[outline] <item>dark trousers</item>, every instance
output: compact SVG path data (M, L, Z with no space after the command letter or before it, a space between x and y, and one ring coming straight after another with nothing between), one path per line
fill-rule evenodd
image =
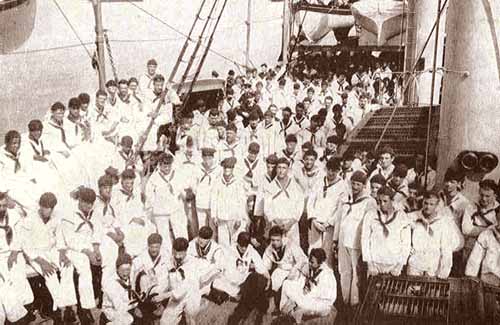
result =
M257 309L260 313L265 314L268 308L268 300L265 293L265 289L267 284L267 279L262 275L255 272L250 274L246 280L241 286L240 290L241 294L241 298L238 304L228 320L228 325L239 324L239 322L247 318L254 309Z

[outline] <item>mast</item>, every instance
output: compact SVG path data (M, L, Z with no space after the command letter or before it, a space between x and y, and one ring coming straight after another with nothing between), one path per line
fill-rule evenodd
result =
M247 68L250 67L250 53L251 31L251 27L252 7L252 0L248 0L247 15L247 19L246 23L247 27L246 44L246 51L245 64Z
M99 87L101 89L105 89L106 78L105 75L105 63L104 40L104 34L102 17L102 13L101 0L92 0L93 10L94 8L95 23L96 39L97 55L98 65Z
M411 106L415 105L415 80L411 74L416 60L417 19L416 14L416 0L409 0L407 8L407 16L406 39L405 50L404 73L404 79L406 83L409 83L408 88L404 95L404 104Z
M288 62L288 49L290 38L290 0L284 0L283 3L283 24L282 49L282 62L285 67Z

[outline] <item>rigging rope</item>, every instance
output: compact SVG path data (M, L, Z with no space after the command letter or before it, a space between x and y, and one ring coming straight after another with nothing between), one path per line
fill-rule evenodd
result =
M69 19L66 15L57 1L58 0L53 0L54 3L58 9L68 25L71 29L75 36L78 40L80 42L80 46L81 46L84 48L90 59L92 59L93 56L92 55L85 45L89 43L84 43L82 39L81 39L73 25L71 23Z
M104 34L104 38L111 66L115 81L118 83L118 78L117 69L115 64L114 59L112 52L110 42L107 33L107 31L105 31Z
M130 0L124 0L138 9L167 27L177 33L183 36L191 41L194 41L188 38L190 37L178 29L169 24L163 20L142 7L138 5ZM238 62L212 49L209 49L209 51L223 59L227 61L236 65L236 66L245 67L245 65Z

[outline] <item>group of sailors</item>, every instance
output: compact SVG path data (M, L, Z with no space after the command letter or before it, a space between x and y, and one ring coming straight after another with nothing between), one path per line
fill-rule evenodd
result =
M262 322L272 302L275 316L286 316L301 324L304 317L330 317L338 295L347 312L356 310L367 277L379 274L427 276L446 279L450 274L477 276L489 284L500 285L499 249L500 217L496 183L490 179L481 181L477 205L460 193L463 174L449 169L442 192L435 192L435 172L430 166L424 171L421 156L416 157L414 167L395 162L395 152L388 146L377 152L337 153L348 132L373 108L367 101L368 96L357 88L343 88L336 82L307 85L264 65L241 76L228 73L226 97L209 110L202 100L193 107L174 115L180 99L157 70L157 61L149 60L146 73L139 78L107 82L106 89L97 91L93 100L85 92L69 100L68 106L56 101L44 119L30 121L26 135L14 130L8 131L0 155L1 190L0 205L0 323L30 323L34 296L28 280L33 275L43 276L52 301L50 310L40 312L58 324L74 322L77 315L83 325L97 322L90 311L100 307L99 324L159 324L196 323L207 301L221 304L232 299L238 303L226 322L237 325L257 309L256 323Z

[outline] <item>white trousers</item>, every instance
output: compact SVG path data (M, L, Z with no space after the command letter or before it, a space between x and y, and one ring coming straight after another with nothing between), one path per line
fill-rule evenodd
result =
M20 302L24 305L32 303L34 298L31 288L27 279L26 272L26 262L22 254L18 254L16 262L9 271L7 263L10 253L5 254L0 254L0 273L3 277L5 282L5 286L10 290L16 295L17 299L16 301ZM1 291L0 295L2 295Z
M175 238L183 237L187 239L188 238L187 221L184 211L177 211L170 215L155 215L153 219L156 225L156 231L161 235L163 240L162 247L164 253L170 253L172 244ZM173 238L170 230L172 228Z
M280 305L280 310L284 306L290 302L293 302L303 311L304 315L313 316L319 316L323 317L329 315L333 306L319 299L314 298L304 294L303 288L305 283L303 278L302 278L298 280L287 280L283 283L282 290L282 295Z
M185 297L184 297L178 301L171 299L166 307L160 320L160 325L171 325L178 324L181 320L183 313L186 317L187 325L194 325L197 316L200 310L201 304L201 296L198 283L193 281Z
M361 250L348 248L341 244L338 249L339 269L341 284L341 288L343 299L345 304L352 306L359 304L359 271L361 260Z
M41 266L36 262L32 262L31 265L36 272L44 277L47 288L51 295L54 302L53 309L61 308L78 304L77 303L76 293L73 278L73 267L62 267L59 262L59 251L54 249L42 253L38 255L45 260L58 266L61 277L59 281L57 274L54 273L50 275L43 276Z
M237 236L243 231L245 230L246 226L246 222L240 222L240 226L235 229L236 220L219 220L217 227L218 240L218 244L229 247L237 240Z
M128 254L130 254L133 258L139 255L147 249L147 238L156 230L149 220L145 220L145 225L143 226L136 223L131 223L123 228L122 230L125 236L124 241L125 248Z
M108 278L116 276L116 261L118 257L118 253L119 247L109 236L105 235L102 241L100 246L100 250L102 258L102 286Z
M87 309L91 309L96 307L92 282L92 277L89 258L84 254L76 251L68 250L67 252L67 256L73 266L69 268L73 274L73 267L74 267L79 275L78 287L78 291L80 296L80 303L82 308ZM74 284L72 283L72 284L74 288Z
M133 316L129 313L125 311L121 311L121 312L110 309L106 309L102 311L105 313L106 317L110 322L106 324L109 325L128 325L132 324L134 320Z
M13 291L11 286L7 283L0 279L0 324L4 324L6 320L11 322L15 322L19 320L27 314L27 311L15 291Z

